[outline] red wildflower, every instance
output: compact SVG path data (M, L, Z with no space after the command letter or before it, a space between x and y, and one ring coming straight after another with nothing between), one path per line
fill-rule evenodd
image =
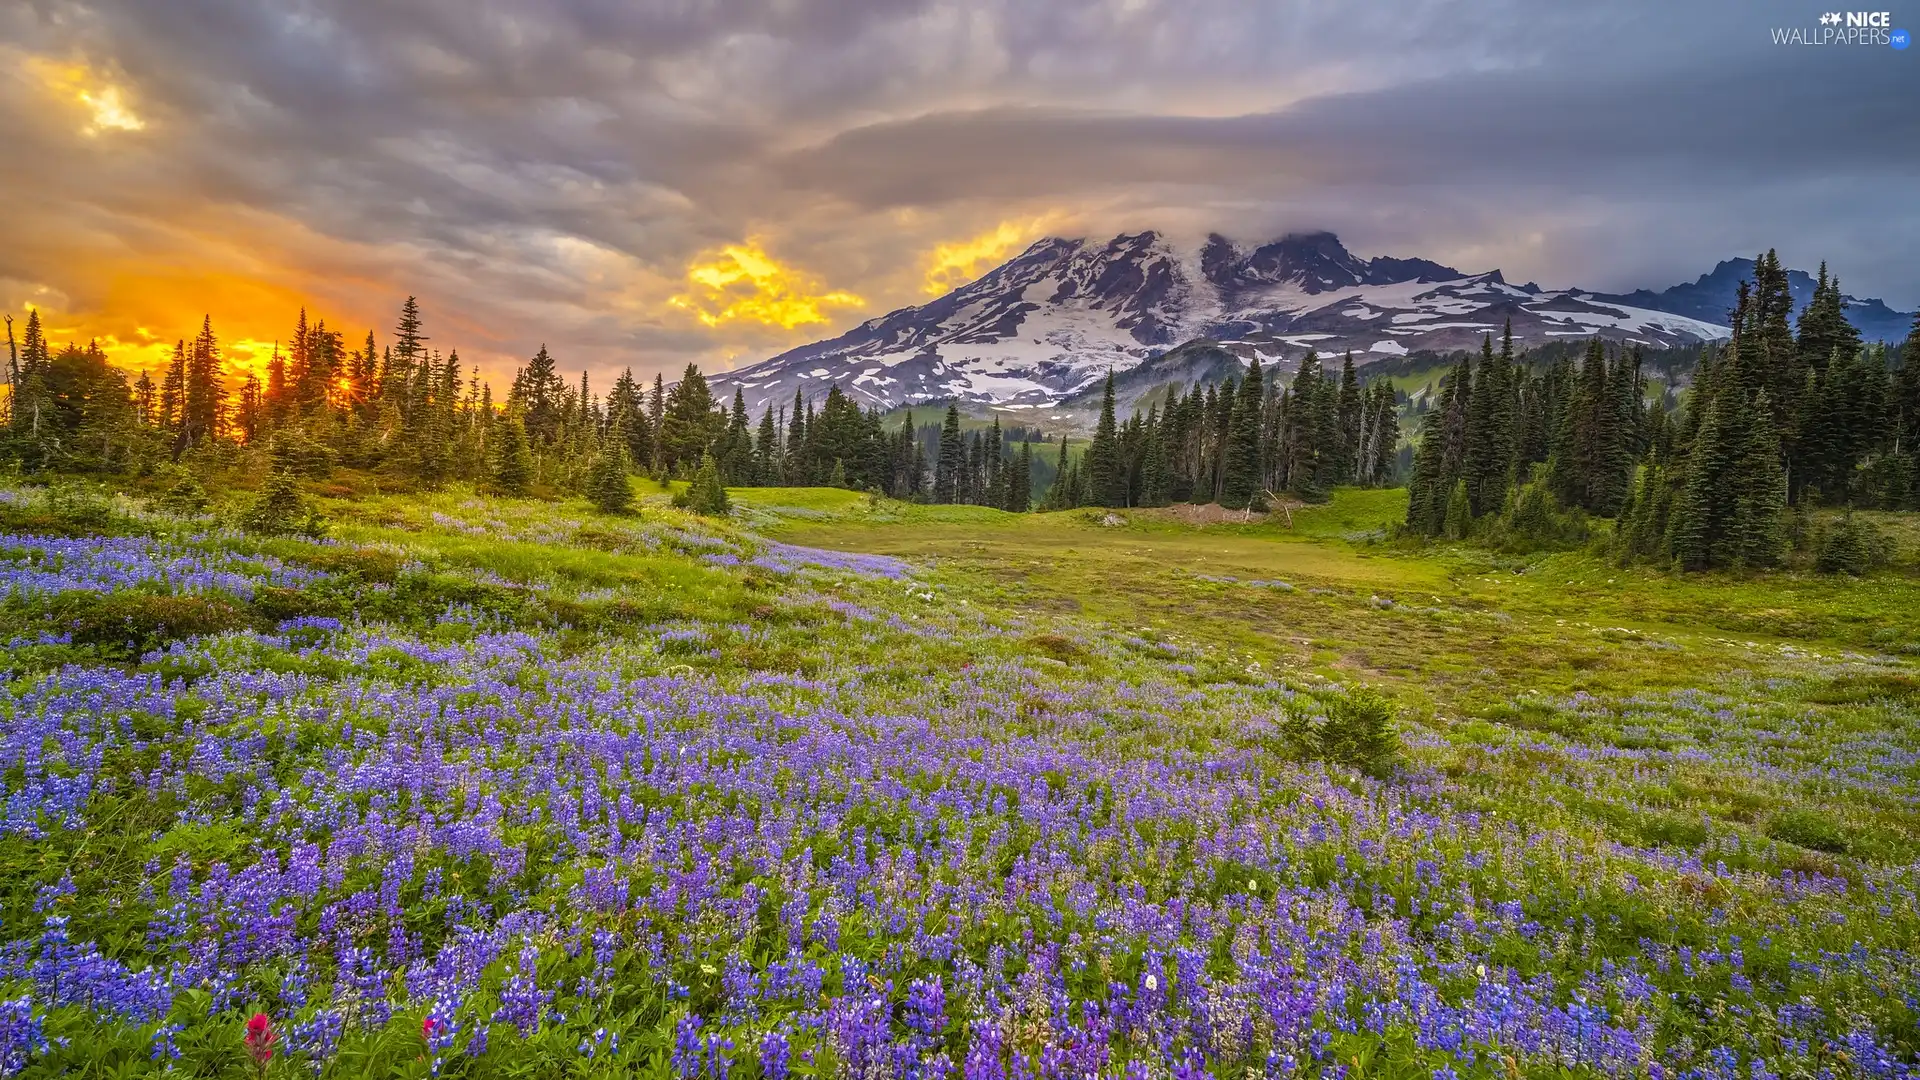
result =
M248 1052L263 1072L274 1052L273 1045L277 1040L277 1033L273 1030L270 1018L266 1013L256 1013L247 1022L244 1044Z

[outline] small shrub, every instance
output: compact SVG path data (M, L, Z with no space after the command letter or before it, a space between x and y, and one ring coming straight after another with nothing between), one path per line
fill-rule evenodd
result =
M1860 705L1885 700L1908 708L1920 708L1920 677L1896 674L1848 674L1833 678L1809 697L1810 702L1831 705Z
M687 489L674 497L674 505L704 516L728 517L731 510L730 502L718 473L717 467L710 453L702 455L699 467L694 474Z
M1774 839L1817 851L1839 855L1847 854L1850 847L1848 832L1845 826L1820 811L1808 809L1796 809L1787 811L1771 819L1766 826L1767 835Z
M634 500L628 476L626 451L619 441L609 440L607 445L596 457L587 477L586 494L598 510L609 514L624 514L631 511Z
M263 628L270 629L287 620L308 616L326 616L337 617L351 614L351 609L346 600L331 590L308 588L298 589L267 586L256 590L249 604L250 609Z
M490 482L494 490L500 494L516 497L525 496L531 490L534 468L524 424L518 412L514 411L499 420L495 426L496 436L491 445Z
M1325 695L1293 705L1282 727L1292 755L1348 768L1380 780L1392 776L1400 761L1400 745L1392 725L1392 705L1372 689L1362 688L1347 692ZM1324 708L1324 717L1315 715L1314 703Z
M398 580L405 562L400 554L386 549L371 547L343 548L323 546L304 548L289 559L337 577L353 577L365 582L391 584Z
M1070 663L1086 658L1086 651L1077 643L1062 635L1048 633L1033 636L1027 639L1027 644L1043 655L1064 663Z
M242 515L240 524L246 531L261 535L302 535L318 537L325 533L325 524L300 491L291 470L276 468L270 475L258 498Z
M1512 727L1541 732L1547 732L1571 738L1578 737L1586 728L1587 722L1579 713L1570 711L1564 712L1547 703L1539 701L1517 701L1497 704L1480 713L1483 717Z
M1887 561L1889 543L1871 524L1857 520L1850 511L1836 523L1827 528L1817 541L1815 567L1821 573L1843 573L1853 576L1862 576Z
M54 607L55 622L70 631L74 645L94 645L136 656L174 640L218 633L244 625L245 614L227 600L200 596L165 596L134 593L68 593Z
M187 517L196 516L206 511L209 504L209 498L204 488L192 474L185 474L164 492L158 501L159 508L169 513Z
M1495 550L1511 554L1527 554L1541 551L1573 549L1587 543L1592 534L1590 522L1585 512L1579 508L1563 509L1544 483L1534 482L1522 485L1504 511L1492 520L1486 530L1484 543Z
M37 497L0 504L0 530L21 534L73 537L104 535L137 535L147 533L150 529L139 521L122 513L113 502L98 492L76 485L59 485L43 490Z
M1320 755L1323 760L1349 766L1366 775L1381 778L1391 774L1398 760L1399 743L1392 729L1390 704L1376 692L1361 688L1330 700L1328 716L1319 733Z

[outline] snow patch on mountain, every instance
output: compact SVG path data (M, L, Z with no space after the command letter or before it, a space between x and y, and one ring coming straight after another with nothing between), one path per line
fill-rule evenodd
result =
M1251 247L1214 235L1195 246L1149 231L1105 240L1045 238L978 279L930 302L870 319L845 333L709 379L722 396L739 389L751 410L822 397L835 384L863 406L888 407L953 399L1041 409L1084 394L1110 371L1125 373L1188 342L1209 341L1245 359L1291 367L1311 348L1328 355L1352 350L1362 362L1426 350L1471 349L1509 323L1522 346L1588 335L1658 348L1724 338L1729 329L1709 316L1730 264L1687 287L1622 295L1510 285L1497 270L1472 275L1422 258L1355 257L1329 232L1294 234ZM1169 373L1212 371L1214 366L1173 365Z

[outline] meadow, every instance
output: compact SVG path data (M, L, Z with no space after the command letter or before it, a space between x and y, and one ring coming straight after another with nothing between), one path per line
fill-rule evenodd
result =
M1404 492L1351 490L1286 519L1194 525L1173 511L1027 513L910 505L832 489L736 489L734 521L690 517L642 482L638 515L600 516L582 503L438 495L325 499L325 539L258 539L127 496L0 489L0 785L0 1076L651 1076L684 1080L1359 1077L1920 1077L1920 589L1912 534L1894 566L1865 579L1794 573L1673 577L1579 552L1522 557L1386 541ZM1392 717L1390 754L1348 730L1375 706Z

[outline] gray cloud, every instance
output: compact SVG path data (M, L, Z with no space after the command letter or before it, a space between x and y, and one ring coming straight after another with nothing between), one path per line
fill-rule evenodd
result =
M1812 24L1817 12L1786 3L1276 5L1186 0L942 3L935 0L765 0L759 3L490 0L32 0L0 14L0 59L74 62L126 89L147 129L88 138L28 75L0 81L0 185L25 219L0 251L0 300L59 296L77 324L124 330L128 265L187 281L197 274L250 275L352 321L385 323L399 295L419 292L449 342L500 367L546 340L572 365L653 369L748 359L839 327L704 326L670 304L693 260L749 237L822 288L858 292L869 304L843 321L914 300L932 247L1035 215L1089 230L1157 226L1253 236L1289 228L1335 227L1359 250L1431 256L1553 283L1612 288L1671 283L1770 244L1799 265L1828 258L1857 292L1920 303L1919 220L1909 190L1920 171L1920 58L1888 49L1774 47L1767 27Z

